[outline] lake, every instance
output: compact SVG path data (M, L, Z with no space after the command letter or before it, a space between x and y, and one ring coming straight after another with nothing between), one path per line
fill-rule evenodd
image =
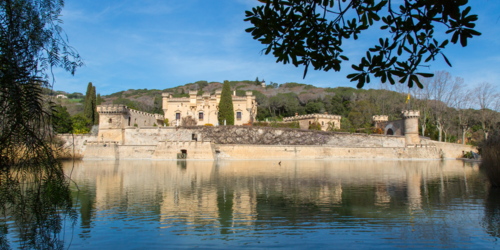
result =
M490 249L499 247L500 227L500 191L490 188L486 179L480 172L477 164L452 160L444 161L352 160L324 161L267 161L143 161L84 161L64 163L65 172L71 175L76 184L71 187L79 216L74 228L65 224L64 244L72 249L106 249L227 248L311 248L370 249L405 248L457 248Z

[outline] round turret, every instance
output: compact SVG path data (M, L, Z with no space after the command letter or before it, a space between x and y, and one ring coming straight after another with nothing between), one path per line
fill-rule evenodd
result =
M404 135L406 140L406 144L420 144L420 138L418 132L418 120L420 115L420 111L416 110L404 110L406 111L402 111L401 115L403 119L404 123Z

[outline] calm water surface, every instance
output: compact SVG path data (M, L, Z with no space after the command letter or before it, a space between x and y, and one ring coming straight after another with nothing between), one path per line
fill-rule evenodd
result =
M374 161L370 160L330 161L282 161L281 166L276 161L229 161L215 162L204 161L173 162L147 161L88 161L64 164L66 172L70 172L80 191L74 185L73 192L80 216L74 228L66 226L66 241L72 249L152 249L175 248L379 248L481 248L486 249L499 248L500 192L491 189L476 165L459 161Z

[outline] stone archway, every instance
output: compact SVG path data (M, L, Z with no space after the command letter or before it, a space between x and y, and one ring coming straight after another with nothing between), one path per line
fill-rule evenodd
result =
M394 135L396 131L396 130L393 124L388 124L385 128L384 133L385 131L384 135Z

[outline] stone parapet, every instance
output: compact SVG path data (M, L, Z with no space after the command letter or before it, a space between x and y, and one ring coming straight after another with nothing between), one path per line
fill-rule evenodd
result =
M163 118L163 116L158 114L151 114L146 112L130 109L129 109L131 114L132 113L139 115L153 117L157 118L158 116L161 121Z
M292 117L287 117L283 118L283 122L292 122L297 120L310 119L321 119L319 118L325 119L340 120L341 118L342 117L338 115L320 114L309 114L307 115L299 115Z
M101 114L101 113L104 114L104 113L111 114L111 113L120 114L126 113L130 110L129 109L127 106L119 104L111 104L107 105L101 105L97 106L97 112Z
M186 97L181 97L179 98L168 98L169 103L171 101L185 102L189 102L190 99Z
M376 115L372 117L372 120L375 122L384 122L388 121L388 116L386 115Z
M405 110L401 112L401 115L403 119L413 118L417 118L420 117L420 111L418 110Z

